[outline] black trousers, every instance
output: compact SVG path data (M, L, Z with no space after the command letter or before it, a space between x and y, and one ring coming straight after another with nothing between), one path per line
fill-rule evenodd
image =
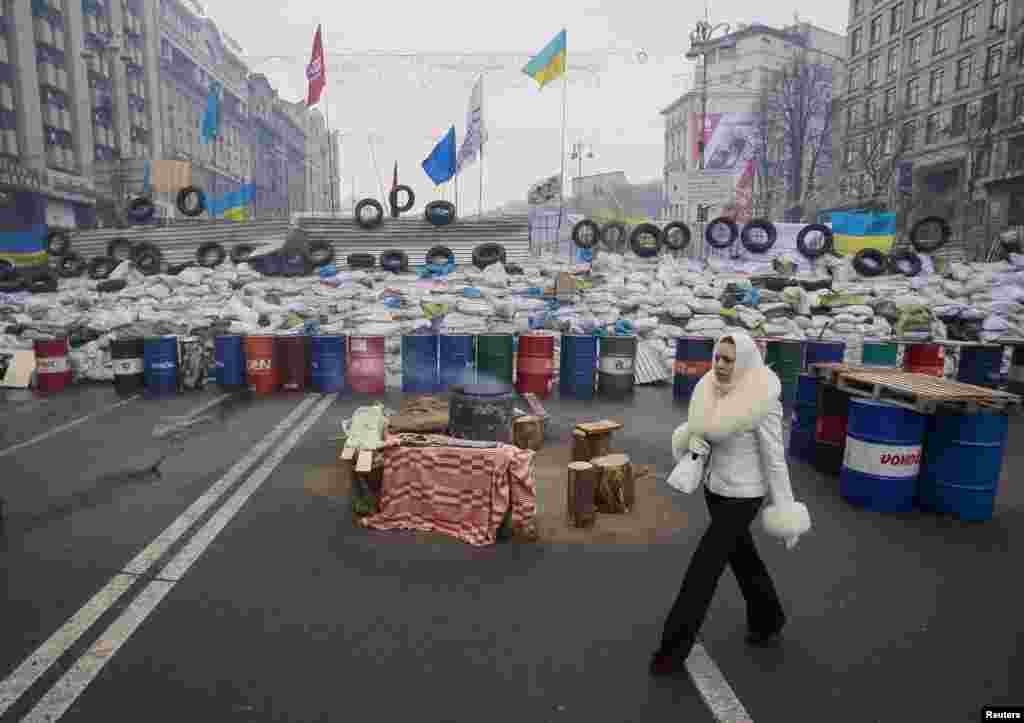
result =
M689 655L726 565L732 569L746 602L749 632L769 634L781 629L785 621L785 616L771 578L756 549L749 527L759 511L764 498L735 498L718 495L703 487L712 521L697 546L685 575L678 595L667 617L658 654L685 657Z

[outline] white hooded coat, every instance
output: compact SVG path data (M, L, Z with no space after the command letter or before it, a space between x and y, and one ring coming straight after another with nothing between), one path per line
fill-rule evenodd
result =
M781 384L776 374L764 364L759 350L748 334L736 332L726 336L733 339L737 355L732 381L728 386L720 385L711 369L698 383L690 400L687 421L675 430L672 439L673 453L677 461L690 448L691 438L701 439L711 446L711 454L706 485L711 492L728 497L770 497L770 504L762 514L763 527L771 535L786 539L799 537L810 529L809 513L803 504L795 501L786 462L782 430ZM714 354L718 352L720 341L715 345Z

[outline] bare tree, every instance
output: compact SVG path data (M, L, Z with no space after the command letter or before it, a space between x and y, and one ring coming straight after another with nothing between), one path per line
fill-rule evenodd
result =
M784 181L784 198L787 206L802 208L814 199L822 183L820 176L830 174L832 165L832 144L834 105L832 101L834 74L832 66L817 59L812 50L800 49L778 73L775 82L763 88L757 114L765 119L759 123L760 157L757 164L763 177L775 169L783 170L783 174L771 173ZM770 181L765 186L777 192Z

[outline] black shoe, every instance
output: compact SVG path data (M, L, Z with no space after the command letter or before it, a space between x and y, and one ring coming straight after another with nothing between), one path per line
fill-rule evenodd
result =
M748 632L745 637L745 641L751 645L761 647L768 647L776 645L779 641L781 637L781 628L774 631L766 633L760 632Z
M649 671L652 676L667 676L675 674L685 670L685 660L675 655L664 655L659 653L655 653L650 663Z

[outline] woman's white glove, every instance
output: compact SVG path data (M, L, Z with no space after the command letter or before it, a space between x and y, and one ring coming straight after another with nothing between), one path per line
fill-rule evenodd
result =
M795 535L785 539L785 546L787 550L792 550L796 545L801 535Z
M703 439L696 436L692 436L689 441L689 451L700 456L708 456L711 452L711 446Z

